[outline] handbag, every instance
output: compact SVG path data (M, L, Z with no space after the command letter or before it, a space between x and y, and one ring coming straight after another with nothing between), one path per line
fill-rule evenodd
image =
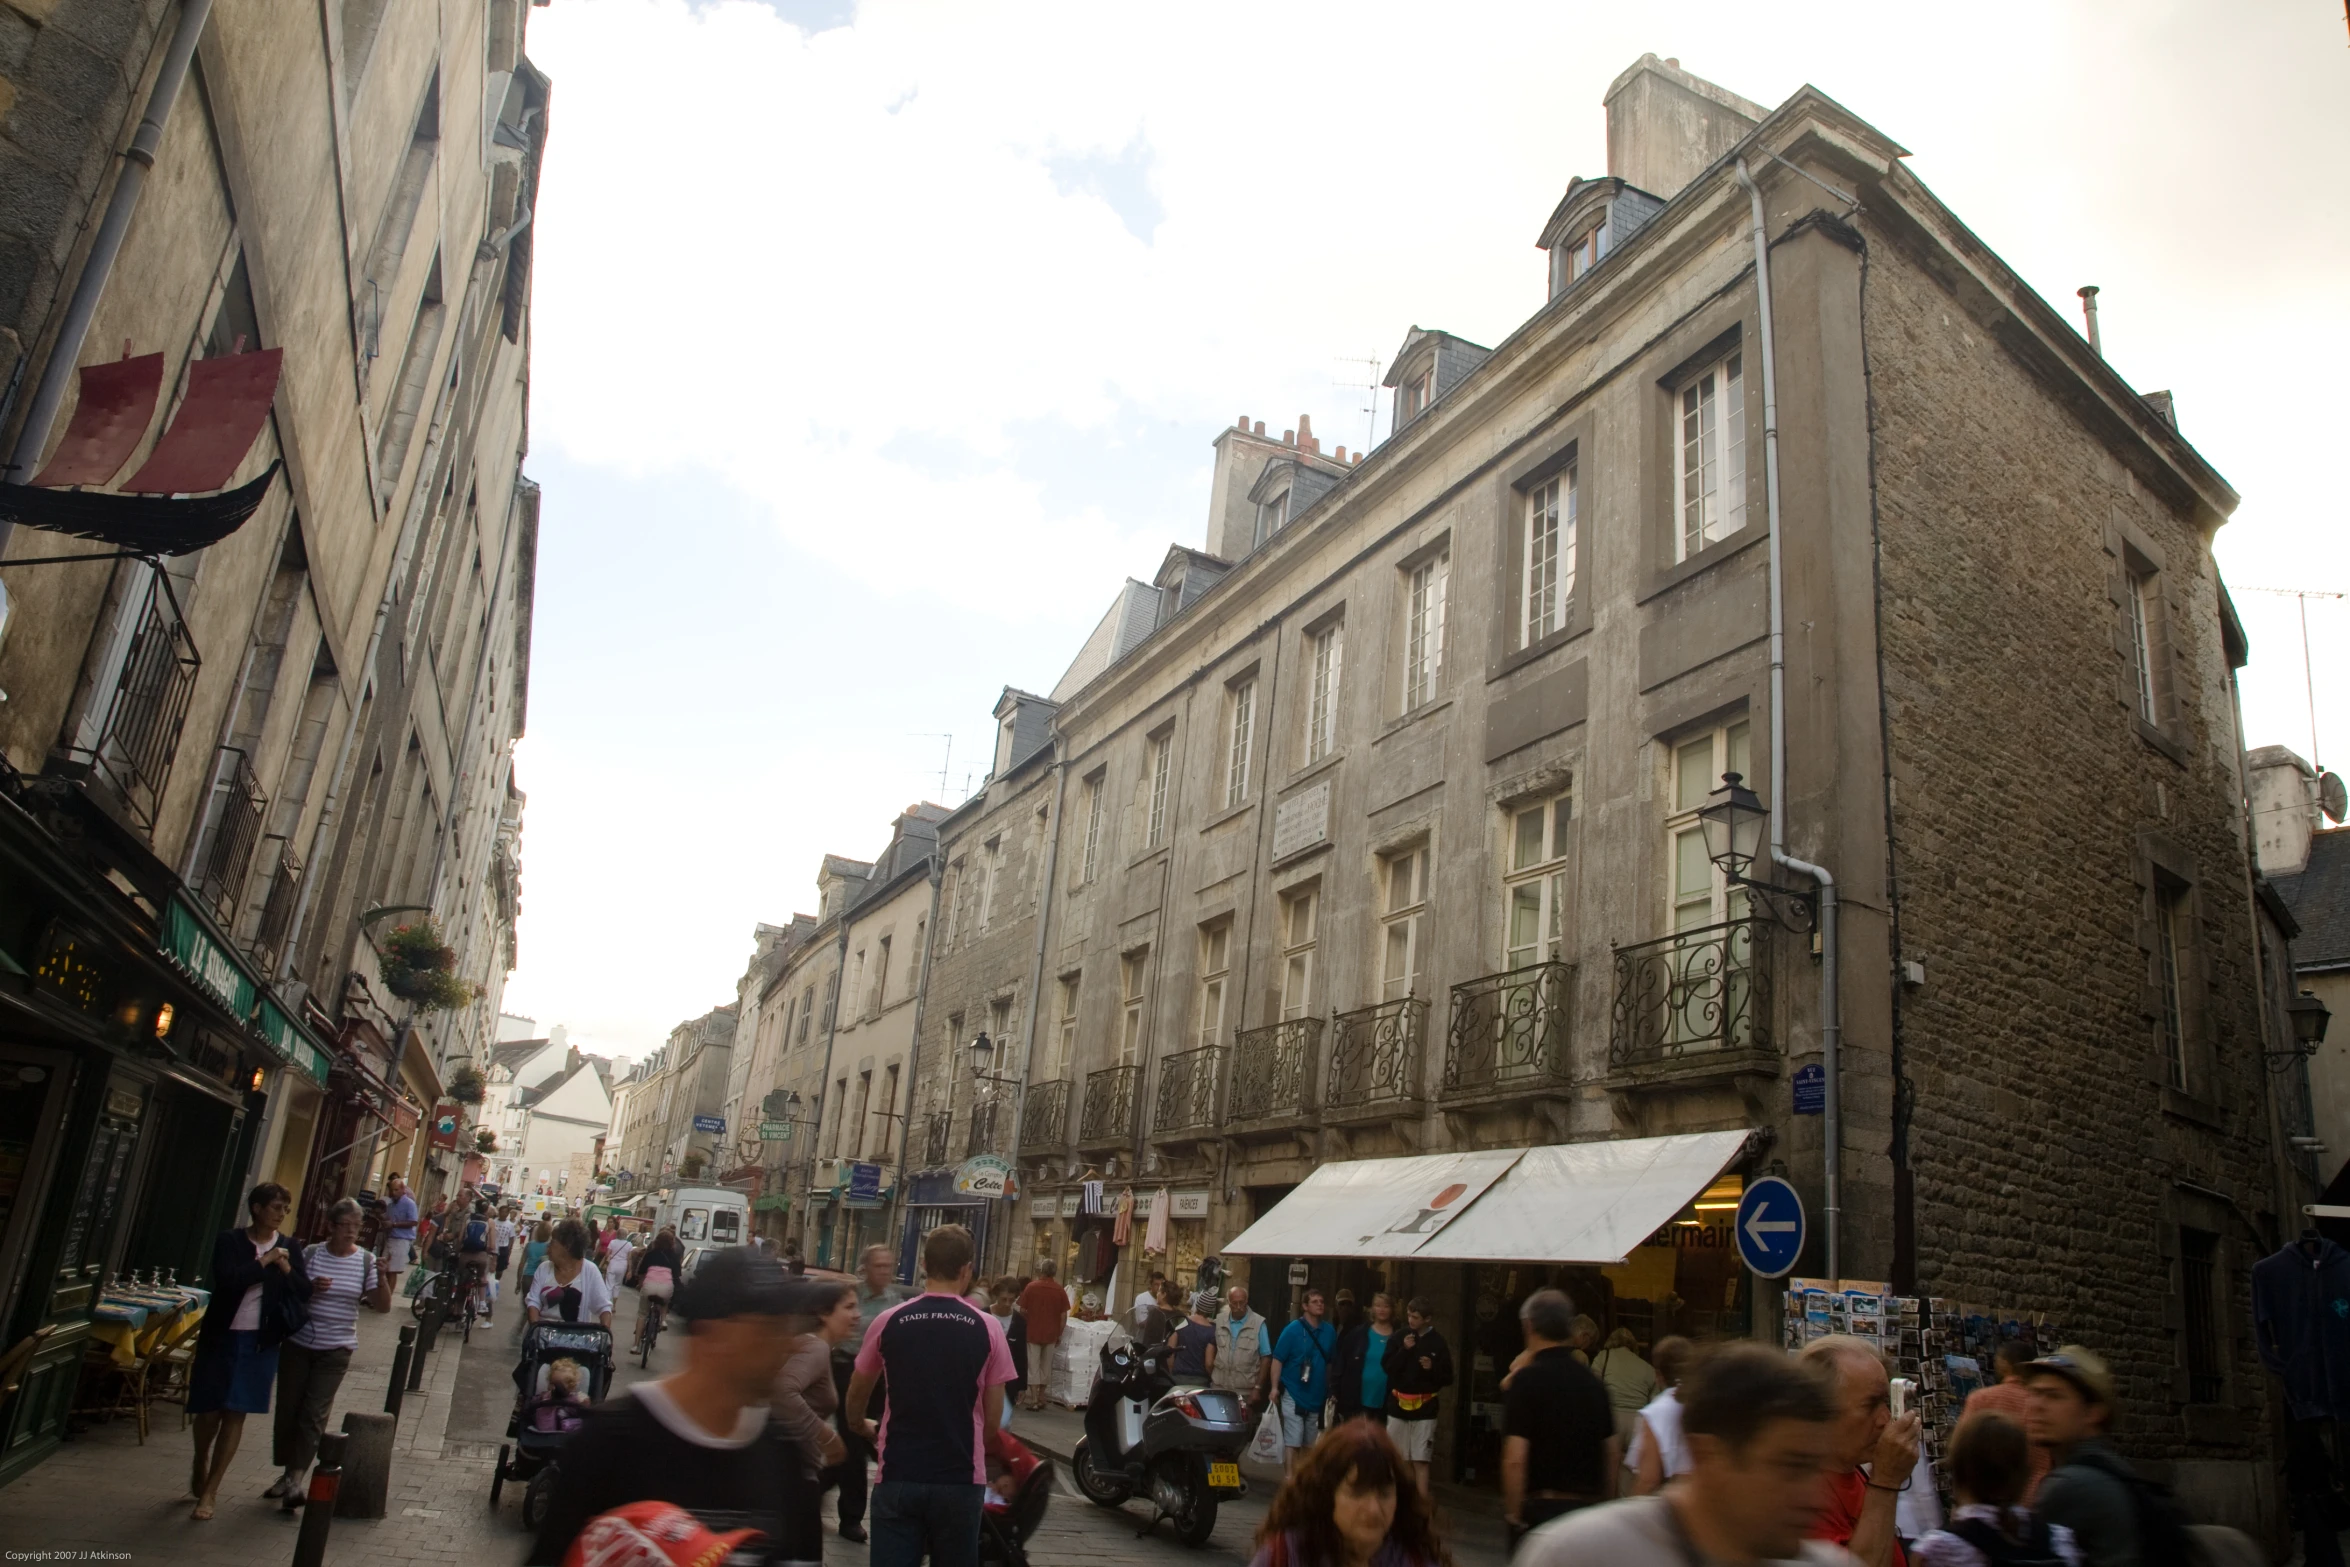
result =
M258 1340L264 1348L274 1347L293 1337L309 1322L311 1313L308 1301L291 1293L282 1282L265 1281L259 1316Z

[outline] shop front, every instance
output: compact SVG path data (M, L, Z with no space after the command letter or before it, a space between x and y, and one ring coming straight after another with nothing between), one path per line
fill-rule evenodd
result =
M957 1172L943 1171L911 1177L905 1221L898 1245L898 1277L903 1281L920 1282L920 1249L923 1237L932 1230L949 1223L960 1224L971 1232L980 1258L988 1257L992 1213L1002 1200L957 1190Z
M212 1237L236 1219L246 1185L264 1165L261 1133L271 1122L278 1145L300 1132L293 1102L325 1079L326 1055L143 844L72 789L25 785L0 793L0 1343L38 1341L15 1395L0 1412L0 1485L40 1462L63 1436L98 1296L111 1278L134 1273L186 1283L206 1283Z
M1563 1288L1605 1337L1629 1328L1643 1354L1671 1333L1702 1341L1755 1335L1751 1278L1740 1263L1730 1225L1755 1141L1748 1132L1731 1132L1357 1161L1321 1166L1225 1247L1259 1307L1278 1322L1293 1293L1287 1281L1300 1275L1327 1292L1350 1288L1366 1309L1374 1292L1425 1303L1454 1349L1460 1380L1446 1398L1437 1458L1439 1474L1480 1490L1497 1490L1503 1425L1501 1379L1522 1347L1518 1308L1536 1289Z

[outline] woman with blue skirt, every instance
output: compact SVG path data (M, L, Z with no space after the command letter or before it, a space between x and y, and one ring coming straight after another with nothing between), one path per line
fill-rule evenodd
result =
M194 1423L195 1453L189 1486L195 1520L213 1517L218 1491L239 1445L247 1414L268 1413L276 1377L279 1343L300 1324L291 1317L302 1312L312 1291L298 1246L279 1232L292 1203L287 1189L274 1183L262 1183L248 1197L251 1225L222 1233L215 1242L210 1272L212 1303L199 1327L186 1408Z

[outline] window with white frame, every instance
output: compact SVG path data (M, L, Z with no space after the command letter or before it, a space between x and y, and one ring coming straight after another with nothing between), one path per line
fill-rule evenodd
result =
M1230 688L1227 699L1228 717L1228 737L1224 803L1227 808L1236 806L1246 799L1250 790L1253 739L1255 682L1253 677Z
M1576 579L1579 488L1577 465L1570 464L1564 471L1531 488L1525 495L1520 540L1520 568L1524 594L1520 628L1520 646L1529 646L1561 628L1571 602Z
M1382 856L1379 861L1380 977L1382 1002L1402 999L1418 992L1423 964L1428 898L1428 850L1424 844Z
M1229 974L1231 926L1229 919L1199 928L1200 975L1197 1012L1197 1043L1201 1048L1221 1043Z
M2166 1078L2171 1087L2184 1091L2188 1086L2187 1033L2183 955L2189 948L2188 915L2190 890L2182 883L2158 874L2156 888L2156 951L2162 1047Z
M2158 578L2156 572L2132 570L2126 572L2125 601L2138 716L2147 724L2158 724L2157 676L2159 644L2155 632L2159 623Z
M1396 394L1393 427L1399 429L1426 410L1433 399L1433 362L1417 373L1398 384Z
M1752 780L1748 724L1743 719L1678 741L1671 749L1669 787L1672 809L1667 821L1669 919L1674 932L1692 930L1745 916L1749 900L1743 889L1730 887L1709 856L1697 814L1730 771Z
M1085 780L1085 831L1081 867L1081 882L1090 883L1097 877L1102 843L1106 773L1098 772Z
M988 1031L995 1048L991 1070L994 1075L1018 1078L1018 1049L1013 1037L1014 1031L1013 1001L1010 996L994 998L990 1003Z
M964 858L958 857L949 864L942 890L941 901L946 911L945 924L941 934L942 948L951 949L958 933L960 924L959 915L964 892Z
M1312 1008L1315 961L1318 938L1318 886L1311 886L1283 895L1280 906L1283 959L1280 1000L1280 1018L1285 1021L1309 1016Z
M1121 999L1120 1066L1131 1066L1141 1062L1146 1044L1148 959L1148 949L1139 949L1121 957Z
M1058 1013L1054 1038L1056 1056L1047 1080L1057 1080L1065 1075L1076 1053L1080 983L1080 974L1072 973L1061 977L1058 983Z
M1335 748L1342 655L1342 628L1334 623L1311 636L1306 758L1310 764L1330 754Z
M1259 545L1271 538L1287 524L1289 517L1290 491L1283 491L1259 505L1255 541Z
M869 1014L878 1014L887 1004L894 936L883 936L878 943L878 954L871 997L868 1007Z
M1680 511L1675 560L1687 559L1744 526L1746 501L1745 424L1741 354L1735 352L1684 381L1677 395L1676 488Z
M1147 763L1146 845L1152 849L1162 845L1166 840L1173 732L1169 731L1152 737L1149 741Z
M1568 855L1573 814L1571 792L1521 803L1504 811L1504 971L1564 959L1572 886Z
M1407 572L1403 686L1403 709L1409 713L1435 698L1441 679L1450 555L1446 551L1414 567Z
M993 916L1002 860L1002 841L999 837L988 840L983 847L978 918L979 928L984 931L989 927Z

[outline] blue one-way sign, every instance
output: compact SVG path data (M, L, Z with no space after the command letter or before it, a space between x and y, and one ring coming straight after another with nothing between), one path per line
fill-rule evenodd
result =
M1742 1259L1755 1274L1767 1278L1783 1277L1795 1267L1805 1240L1804 1212L1798 1195L1789 1183L1777 1176L1763 1176L1748 1184L1735 1215L1736 1242Z

